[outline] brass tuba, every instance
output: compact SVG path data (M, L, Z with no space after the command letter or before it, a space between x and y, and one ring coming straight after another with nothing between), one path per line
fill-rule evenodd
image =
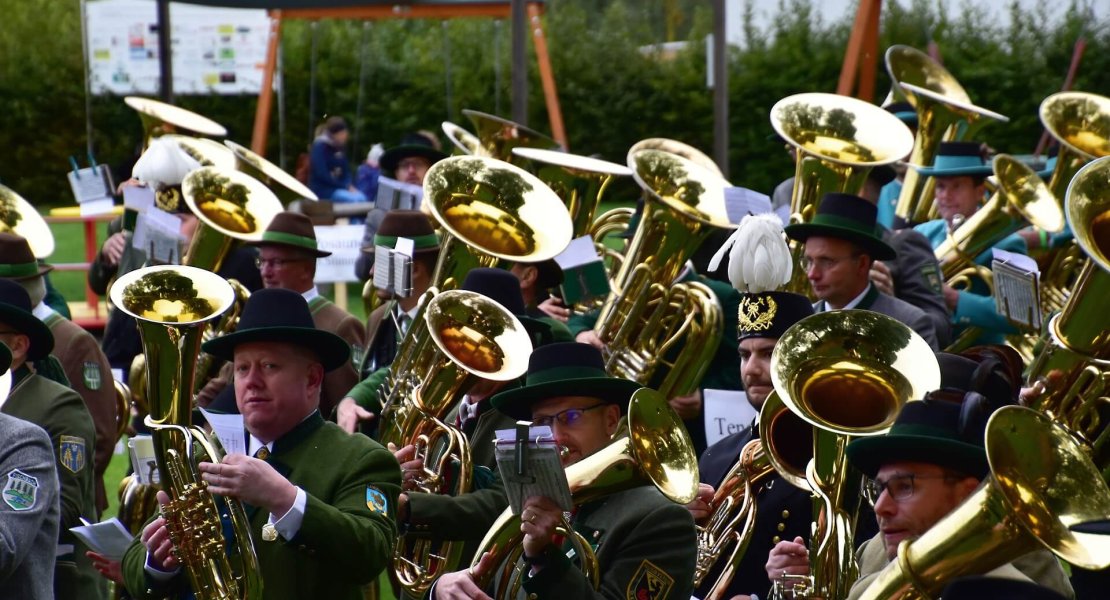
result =
M1104 447L1108 429L1099 412L1106 401L1110 372L1110 315L1103 304L1110 295L1110 240L1107 234L1110 225L1110 156L1092 161L1078 172L1069 186L1065 203L1066 212L1075 234L1077 244L1088 257L1062 310L1047 323L1038 354L1028 370L1027 379L1033 388L1024 401L1027 405L1050 415L1076 436L1088 449L1105 476L1110 476L1110 460Z
M441 125L442 130L449 140L455 147L455 155L481 155L482 151L479 138L462 127L450 121L443 121Z
M249 524L242 504L236 499L224 497L224 509L232 524L238 549L230 554L222 530L220 508L196 470L196 464L205 453L208 460L218 462L222 454L201 430L190 426L193 373L204 324L227 309L232 301L232 290L223 278L208 271L191 267L155 266L132 271L116 280L109 291L113 305L137 320L147 362L147 396L151 411L145 422L151 428L156 458L163 486L172 501L162 509L175 551L187 573L197 599L253 599L262 597L262 583Z
M629 150L627 154L629 156L641 150L658 150L679 156L693 162L707 171L722 178L725 178L715 161L699 149L683 142L667 138L646 138L635 143Z
M924 599L937 597L947 582L958 577L989 571L1032 551L1047 548L1068 563L1087 569L1103 569L1110 565L1110 537L1072 531L1069 527L1083 522L1105 519L1110 512L1110 492L1084 450L1049 416L1022 407L1012 406L999 409L990 419L986 433L986 447L991 473L983 485L960 505L916 540L903 540L899 546L897 558L882 570L860 597L867 600Z
M813 515L815 523L810 552L811 576L785 576L773 582L777 590L792 589L796 597L842 599L859 574L854 555L854 530L859 503L860 473L850 466L845 453L848 442L855 437L885 434L906 402L922 398L927 392L940 386L940 369L930 345L907 326L887 316L865 310L839 310L815 314L796 323L779 338L772 355L771 374L776 393L786 407L813 427L813 457L806 470L807 488L815 494Z
M723 328L720 306L711 290L699 282L675 283L687 261L715 228L735 229L725 210L724 192L727 182L687 159L660 150L641 150L629 155L629 165L637 182L646 192L642 216L594 328L606 348L607 372L647 385L661 373L664 381L653 387L669 397L688 393L696 386L716 349Z
M318 196L306 186L294 177L262 156L243 146L229 140L225 140L224 145L232 151L236 162L236 168L262 182L272 190L285 207L296 201L318 201Z
M678 416L669 405L665 396L647 387L634 392L630 400L625 425L617 433L620 437L604 448L565 469L573 503L577 506L635 487L652 484L667 498L679 504L686 504L695 498L698 485L697 459L689 435ZM486 552L492 553L494 564L503 566L497 587L497 600L515 598L524 570L515 567L523 551L520 518L509 508L499 517L481 543L472 561L475 566ZM564 522L565 533L574 540L583 571L596 588L600 575L597 559L589 543ZM487 590L495 578L492 572L476 580L476 585Z
M556 140L516 122L477 110L465 109L461 112L469 118L474 127L480 145L473 154L477 156L490 157L508 162L517 162L513 154L513 148L524 147L561 150L562 146Z
M927 166L932 164L941 141L973 140L975 132L989 119L1007 122L1007 117L973 104L964 88L945 68L925 53L905 45L893 45L885 53L886 69L892 80L893 96L900 92L915 109L918 119L918 127L908 163ZM923 177L913 169L908 169L905 175L895 214L913 225L929 220L935 213L932 178Z
M576 238L590 233L596 210L609 186L617 177L631 176L633 172L625 166L594 158L545 149L520 147L512 149L514 155L529 161L537 176L563 200L571 217L572 225L572 236Z
M259 241L265 229L276 214L284 210L276 197L264 184L244 173L212 167L202 167L187 174L182 183L182 194L188 207L200 219L182 263L214 272L218 270L235 243L248 241Z
M130 107L138 112L144 131L143 148L148 147L150 139L171 133L195 134L210 137L224 137L228 134L225 127L208 118L188 110L156 100L137 96L126 96L123 101Z
M11 233L24 238L30 247L33 254L37 259L45 259L53 253L55 245L54 238L48 225L35 208L25 199L8 187L0 184L0 232Z
M1056 165L1047 185L1059 201L1063 202L1068 185L1078 170L1093 159L1110 155L1110 98L1094 94L1081 92L1061 92L1047 97L1040 105L1039 113L1043 126L1059 143Z
M772 107L770 115L771 124L779 135L796 150L795 177L791 200L791 224L805 223L811 220L823 195L830 192L860 193L872 168L896 162L909 153L913 143L913 137L908 127L892 114L867 102L846 96L821 93L806 93L785 97ZM799 268L805 244L795 241L790 242L795 268L787 290L809 296L811 292L805 269Z

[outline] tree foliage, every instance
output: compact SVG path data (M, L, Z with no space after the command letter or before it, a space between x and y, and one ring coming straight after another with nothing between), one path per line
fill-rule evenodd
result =
M275 110L267 155L289 167L310 141L312 129L327 115L342 114L353 123L354 157L362 157L373 142L396 143L407 130L434 129L445 119L470 127L460 110L471 108L508 115L510 106L510 26L494 20L459 19L443 22L405 20L367 23L345 21L287 22L282 37L283 124ZM706 88L705 35L713 29L712 4L707 0L548 0L544 25L571 150L623 163L627 147L647 136L673 137L708 150L713 142L712 91ZM1009 116L1010 122L987 125L981 137L997 149L1019 153L1031 151L1041 132L1036 106L1062 84L1076 40L1084 36L1088 46L1073 89L1110 95L1110 32L1090 0L1072 0L1062 18L1049 20L1042 10L1025 10L1013 3L1008 22L991 21L976 3L953 0L888 0L883 6L880 48L901 43L924 49L931 40L937 44L946 67L958 78L976 103ZM5 4L0 34L0 144L0 180L40 206L72 203L64 177L67 155L83 156L86 139L79 2L75 0L22 0ZM730 48L730 170L733 183L767 192L791 171L788 158L770 137L769 108L778 100L792 93L835 90L854 15L826 22L818 18L812 0L777 0L778 16L765 28L756 26L754 1L728 4L745 12L742 45ZM141 134L139 121L118 97L102 96L91 100L93 143L99 160L118 165L132 156ZM233 140L249 142L256 102L252 96L178 96L176 103L226 124ZM529 65L529 124L546 132L547 116L535 61ZM644 48L665 41L669 35L694 41L670 59ZM881 101L889 85L880 54L876 99Z

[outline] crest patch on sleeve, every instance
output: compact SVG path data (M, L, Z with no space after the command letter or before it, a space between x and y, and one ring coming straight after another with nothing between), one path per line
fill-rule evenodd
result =
M87 361L83 363L83 380L87 389L95 391L95 390L99 390L102 384L100 368L98 363L91 361Z
M86 444L84 438L73 436L66 436L64 435L60 437L59 451L58 455L60 464L67 469L74 473L78 473L84 468L86 461Z
M373 486L367 486L366 491L366 503L368 508L372 511L376 513L388 516L388 502L387 497L384 492Z
M674 584L674 579L663 570L645 558L641 563L629 584L626 593L626 600L653 600L666 598Z
M13 470L7 474L7 479L0 495L5 503L15 511L24 511L32 509L36 503L39 484L38 479L17 469Z

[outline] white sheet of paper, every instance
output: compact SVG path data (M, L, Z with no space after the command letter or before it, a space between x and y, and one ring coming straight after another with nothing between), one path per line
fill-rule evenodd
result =
M114 560L121 560L124 554L132 541L133 536L117 517L97 523L91 523L83 518L79 519L84 525L70 528L70 530L92 550Z
M992 249L993 259L1005 263L1022 270L1031 273L1039 273L1039 268L1036 260L1029 256L1024 254L1011 252L996 248Z
M226 454L238 453L246 455L247 443L242 414L226 414L210 412L202 408L201 412L220 441Z
M400 237L397 240L395 247L395 251L410 257L413 257L415 246L414 240L410 238Z
M88 201L84 202L79 205L81 217L93 216L106 213L111 212L114 206L111 198L103 198L101 199Z
M592 237L587 235L571 240L565 250L554 258L557 264L564 270L568 270L589 263L601 260L597 253Z
M731 223L739 223L742 218L748 214L759 215L773 212L770 196L742 187L727 187L724 189L726 212Z
M146 485L156 485L160 483L160 476L157 467L151 435L138 435L128 439L128 446L133 469L140 483Z
M148 208L153 207L155 202L155 194L153 189L145 186L128 185L123 187L124 207L137 212L143 212Z
M707 444L711 445L728 435L738 432L750 425L757 412L748 401L745 391L706 389L703 392L703 410Z

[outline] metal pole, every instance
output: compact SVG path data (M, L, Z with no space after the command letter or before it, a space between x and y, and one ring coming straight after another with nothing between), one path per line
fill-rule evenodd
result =
M449 37L449 29L447 19L441 22L441 34L443 52L444 70L445 100L445 119L450 120L453 114L452 75L451 47Z
M528 23L526 13L526 0L511 0L511 30L512 64L511 73L512 101L512 120L523 125L527 125L527 96L528 92L527 79L527 62L526 58L527 48Z
M726 18L726 0L714 0L715 15L713 52L714 86L713 93L714 115L714 158L724 176L728 178L729 164L729 93Z
M351 149L356 156L360 150L360 136L363 110L364 106L365 81L366 71L366 48L368 35L371 24L369 20L362 23L362 28L360 40L359 61L359 69L355 118L353 124L354 132Z
M500 18L493 22L494 30L493 42L494 46L493 55L495 83L494 84L494 114L502 114L501 110L502 88L502 73L503 69L502 50L502 42L503 22Z
M158 0L157 5L158 33L160 80L160 93L162 100L168 103L172 103L174 98L173 86L170 8L169 8L170 0Z
M315 131L316 129L315 124L317 120L316 109L316 81L317 71L316 67L318 34L318 21L313 20L310 24L311 47L310 50L310 90L308 120L308 137L310 145L315 139L316 135Z
M277 92L278 106L279 166L285 171L288 165L285 147L286 133L286 88L284 78L284 61L283 44L278 43L277 52Z
M83 68L84 72L84 91L87 149L87 156L94 156L93 130L91 98L90 65L90 61L88 51L88 38L87 11L86 0L81 0L80 5Z

